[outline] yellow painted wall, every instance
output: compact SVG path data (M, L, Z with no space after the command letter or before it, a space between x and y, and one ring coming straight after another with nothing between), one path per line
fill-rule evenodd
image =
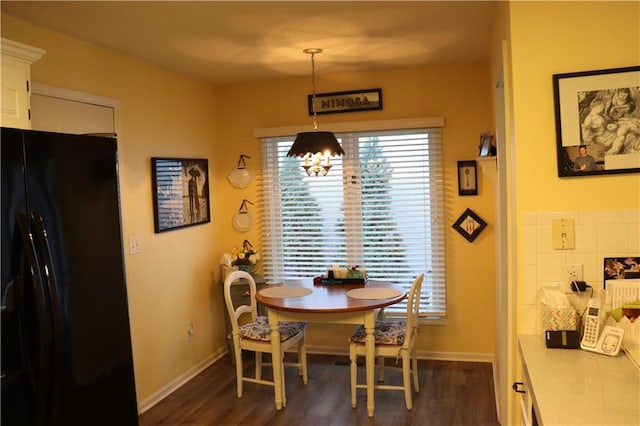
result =
M240 153L250 155L249 167L257 172L261 164L259 142L251 137L254 128L312 123L306 112L306 96L310 90L308 77L218 88L2 14L2 36L47 50L47 54L31 68L33 81L119 99L121 103L120 174L124 239L137 235L142 241L142 254L125 256L138 402L149 400L185 373L225 350L222 295L219 280L219 257L247 238L259 246L258 229L240 235L231 228L231 219L243 198L256 200L256 183L241 192L227 182L227 174L235 168ZM491 129L490 96L486 63L405 69L376 73L317 75L318 91L334 91L382 87L385 110L323 116L319 123L422 117L443 116L447 121L444 129L446 262L449 318L446 326L423 327L417 348L421 353L436 352L451 356L491 356L494 345L494 298L493 185L479 174L479 196L458 197L456 161L475 159L480 133ZM205 157L209 160L212 223L161 234L153 233L150 164L151 156ZM490 224L472 245L450 227L468 206ZM335 330L314 327L309 343L344 348L351 329L343 327ZM186 326L192 320L197 331L192 343L186 342ZM251 209L258 217L260 205Z
M219 259L216 242L219 238L221 226L216 226L220 201L212 184L214 223L161 234L154 234L151 192L150 157L155 156L196 157L214 159L219 157L221 146L216 143L220 130L220 111L217 92L213 87L93 45L31 25L2 14L2 36L23 43L45 49L47 54L32 66L32 79L37 82L119 99L121 108L121 132L118 136L122 222L125 241L131 236L139 236L142 242L142 254L133 255L125 254L125 262L138 401L142 401L221 348L224 337L221 306L212 273ZM195 322L196 334L193 343L186 342L186 328L189 321ZM211 169L217 169L214 161Z
M638 174L628 174L558 179L556 168L556 145L552 78L552 74L640 65L640 2L512 2L511 7L511 41L513 73L513 97L515 116L515 161L517 165L517 211L519 220L524 211L603 210L614 208L639 210L640 206L640 178ZM522 255L518 255L518 269L522 271ZM521 221L517 233L522 234ZM518 281L521 286L521 274Z
M517 272L517 281L509 283L510 291L516 291L519 297L518 313L522 314L522 298L524 283L523 212L556 211L638 210L640 206L640 177L638 173L574 178L558 178L556 166L556 140L552 78L552 74L595 70L640 65L640 1L617 1L539 2L509 1L507 22L502 21L511 51L512 95L512 137L510 141L514 167L512 202L515 207L511 213L516 223L515 230L516 255L509 267ZM512 395L509 424L517 424L518 408ZM511 343L512 365L518 365L516 343L515 339Z
M401 69L391 71L334 75L316 74L317 92L329 92L380 87L383 95L383 110L319 116L319 129L330 129L331 122L363 121L436 116L445 116L446 124L443 131L445 171L445 220L447 252L448 322L446 326L424 327L419 337L418 351L429 352L474 353L492 356L494 341L494 250L493 229L491 225L472 245L452 229L451 225L468 206L492 225L494 206L493 185L478 172L481 185L479 196L458 197L457 186L457 160L471 160L476 158L480 132L491 129L490 93L486 83L488 76L486 64L468 64L464 66L449 66ZM226 169L232 170L240 153L251 155L250 168L258 170L261 162L259 142L251 136L254 128L294 125L308 125L310 129L312 121L306 111L306 96L311 90L308 77L228 87L221 90L224 108L222 138L230 147L225 157ZM352 330L350 327L312 326L309 333L309 342L312 346L321 345L343 348ZM255 185L246 190L237 190L227 184L222 190L230 204L226 211L220 212L223 222L230 223L232 214L236 211L243 198L257 199ZM229 229L228 234L237 246L242 242L244 235ZM259 242L258 233L249 233L250 241ZM302 53L301 60L307 60Z

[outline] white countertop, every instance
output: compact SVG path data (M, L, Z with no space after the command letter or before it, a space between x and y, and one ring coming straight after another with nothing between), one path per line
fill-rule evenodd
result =
M640 373L621 350L616 358L576 349L546 349L543 335L520 335L519 344L525 377L528 377L530 394L539 424L548 426L585 425L640 425Z

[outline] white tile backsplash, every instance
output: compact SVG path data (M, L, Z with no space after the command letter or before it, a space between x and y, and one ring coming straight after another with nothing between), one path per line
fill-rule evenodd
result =
M522 217L523 229L523 259L524 263L522 304L520 333L543 333L537 302L537 296L539 288L557 286L569 292L566 265L575 264L583 264L583 279L597 291L603 287L603 259L607 257L640 256L640 210L597 210L599 211L535 212L525 212ZM557 218L573 218L575 222L575 250L553 250L551 243L551 220ZM580 299L569 293L569 299L573 302Z
M590 253L596 253L598 244L597 243L597 238L593 238L597 235L598 229L598 225L594 224L577 224L575 227L575 248L577 252Z
M524 225L524 240L529 242L529 244L524 245L523 250L524 259L525 265L531 262L535 265L536 256L537 252L537 228L534 223L533 225Z
M622 212L623 218L623 223L636 224L640 224L640 211L630 210L625 210Z
M597 236L597 245L599 250L602 251L616 253L628 251L629 231L629 225L620 223L614 224L605 223L607 224L598 224L596 236Z
M603 211L579 211L579 219L581 224L611 224L622 223L623 211L621 210L607 210Z
M537 213L533 212L527 212L523 213L523 225L537 225Z
M535 265L525 265L524 270L524 289L523 300L525 304L535 304L537 295L537 283L538 283Z
M560 281L560 277L564 275L565 269L563 259L564 256L560 253L555 254L549 253L539 253L536 257L537 261L535 266L536 266L537 279L540 281Z

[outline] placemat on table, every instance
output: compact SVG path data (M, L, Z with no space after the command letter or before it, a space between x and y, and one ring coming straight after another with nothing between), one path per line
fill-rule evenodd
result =
M396 289L390 288L384 288L373 287L369 288L361 288L349 290L346 296L358 299L385 299L399 296L401 293L401 291Z
M306 287L288 286L274 286L272 287L268 287L261 290L259 292L262 296L276 298L285 298L300 297L308 295L314 291L311 289Z

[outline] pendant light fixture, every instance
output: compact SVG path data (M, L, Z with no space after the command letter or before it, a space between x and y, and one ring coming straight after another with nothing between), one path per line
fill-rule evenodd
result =
M308 176L315 174L315 176L327 174L331 167L330 160L330 156L341 156L345 153L343 149L332 132L326 131L317 131L317 124L316 91L315 82L315 66L314 55L322 52L322 49L316 48L303 49L304 53L311 55L312 69L312 100L313 122L313 131L309 132L302 132L298 133L294 142L287 154L288 157L303 157L304 161L302 167L306 172Z

